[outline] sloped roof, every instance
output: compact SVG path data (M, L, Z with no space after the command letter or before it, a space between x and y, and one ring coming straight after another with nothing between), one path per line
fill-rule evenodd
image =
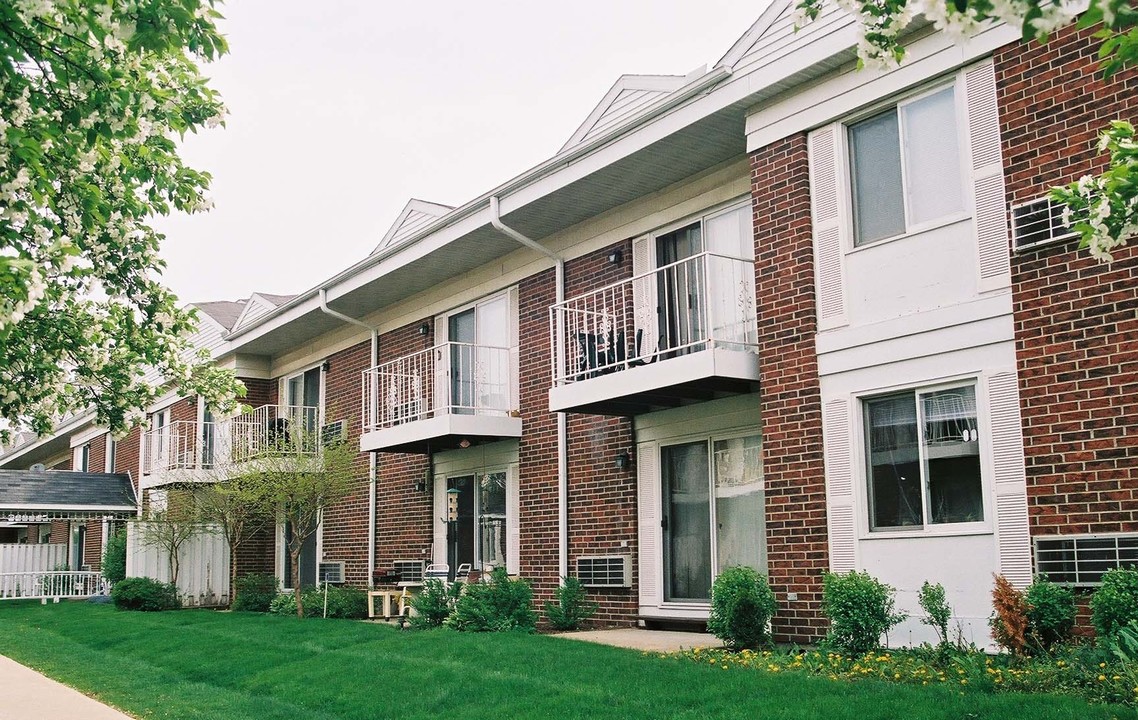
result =
M296 294L289 294L285 295L279 294L273 294L258 292L255 295L266 300L275 306L279 306L282 305L296 297Z
M136 500L132 481L128 474L93 473L43 470L0 470L0 516L43 516L54 519L108 515L133 515L136 511Z
M294 295L284 295L256 292L251 295L245 303L241 313L229 330L232 331L241 326L267 314L297 296Z
M455 208L449 206L411 198L407 203L397 218L372 253L373 254L388 247L396 245L412 236L418 231L435 220L442 217Z
M561 149L562 151L606 130L616 126L633 117L641 110L656 100L683 86L695 74L702 74L704 68L700 68L687 76L675 75L622 75L594 108Z
M227 331L233 328L244 309L247 301L242 299L237 301L217 301L194 303L193 305L220 324Z
M773 0L766 8L748 30L736 41L722 58L716 63L716 67L725 67L732 68L745 56L755 49L771 27L777 20L790 18L793 14L798 0Z

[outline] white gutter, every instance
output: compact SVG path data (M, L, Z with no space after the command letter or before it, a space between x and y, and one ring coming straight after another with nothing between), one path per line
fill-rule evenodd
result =
M567 416L565 412L557 412L558 473L558 570L559 582L563 582L568 575L568 521L567 512L568 490L567 441ZM500 214L499 198L494 195L489 198L490 217L492 226L499 231L523 245L551 258L555 261L555 282L556 304L564 302L565 283L564 260L561 256L506 225L501 221ZM565 335L559 325L558 337Z
M374 586L374 576L376 549L375 539L376 526L377 457L375 452L369 452L368 545L368 577L367 582L369 588ZM378 329L358 320L330 308L327 303L327 288L322 285L319 289L320 307L324 313L348 323L367 329L370 333L370 367L375 367L378 363Z
M489 192L457 208L426 226L406 240L384 251L368 256L314 288L300 294L267 314L252 321L225 336L226 341L231 343L237 338L278 318L281 314L314 298L318 293L338 284L381 262L445 228L484 210L488 199L505 196L557 173L567 166L637 130L733 75L731 69L723 66L715 68L662 98L628 123L613 128L560 153ZM236 346L231 346L226 352L236 351Z

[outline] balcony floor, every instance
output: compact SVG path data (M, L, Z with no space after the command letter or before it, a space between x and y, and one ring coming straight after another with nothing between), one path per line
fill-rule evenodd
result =
M376 451L410 453L422 453L463 447L462 442L466 440L470 446L505 439L522 437L522 419L517 417L492 415L443 414L435 417L412 421L364 433L360 439L360 449L364 452Z
M759 372L758 356L751 352L722 348L713 348L634 367L624 368L553 388L549 392L549 410L615 416L632 416L654 411L694 404L729 396L752 393L758 390Z

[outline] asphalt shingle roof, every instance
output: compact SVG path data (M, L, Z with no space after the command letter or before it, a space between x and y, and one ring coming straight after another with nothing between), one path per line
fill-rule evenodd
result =
M132 511L136 504L133 484L128 474L91 473L67 471L35 470L0 470L0 513L17 512L43 512L56 513L72 511L96 512L104 510L109 513L115 512Z

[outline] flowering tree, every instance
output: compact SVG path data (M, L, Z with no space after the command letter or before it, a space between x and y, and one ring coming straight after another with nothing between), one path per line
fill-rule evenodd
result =
M0 3L0 420L0 426L26 426L41 433L51 430L53 419L92 406L99 422L118 432L141 421L141 411L168 382L200 395L221 412L232 410L241 387L230 372L213 368L194 352L189 337L196 319L160 281L159 234L149 225L154 215L206 210L209 175L184 166L176 151L176 137L220 123L225 111L218 95L207 86L196 65L227 51L215 25L214 0L6 0Z
M904 60L905 49L900 40L901 33L918 14L930 19L938 29L960 39L976 34L988 21L1001 21L1021 30L1024 38L1045 41L1054 30L1074 22L1082 3L1072 0L837 0L838 4L859 20L858 60L861 67L888 68ZM1138 144L1132 124L1122 120L1113 122L1101 135L1100 150L1111 152L1108 170L1099 177L1087 176L1068 186L1052 189L1052 199L1065 204L1065 223L1081 236L1081 242L1096 259L1111 260L1111 250L1125 244L1138 230ZM1107 77L1138 62L1138 11L1129 0L1091 0L1089 8L1077 19L1080 27L1102 26L1095 36L1103 41L1100 53L1103 74ZM797 5L797 26L816 18L826 0L800 0Z

